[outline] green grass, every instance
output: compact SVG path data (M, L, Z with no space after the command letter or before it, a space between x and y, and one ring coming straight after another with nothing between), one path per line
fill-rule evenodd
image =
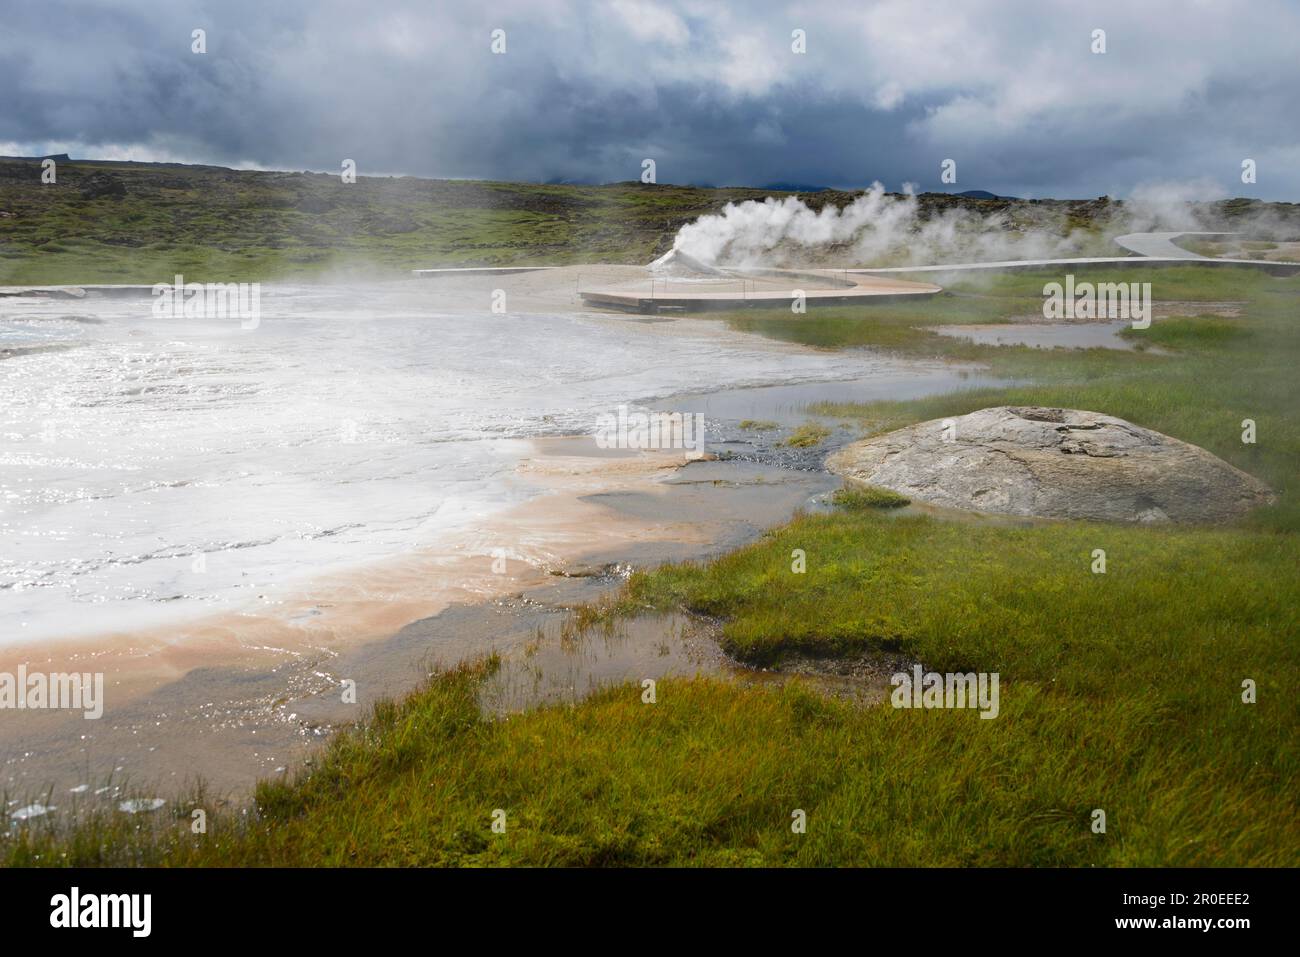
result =
M1226 243L1185 236L1174 239L1174 244L1193 253L1210 258L1219 258L1228 247Z
M831 429L819 423L805 423L794 429L791 433L781 444L792 448L810 448L821 444L831 433Z
M770 431L779 428L778 423L768 420L755 420L745 419L738 424L741 429L760 431Z
M854 652L881 647L907 650L938 670L991 670L1001 674L1001 715L987 722L975 713L856 708L794 685L779 690L707 681L661 681L655 705L643 704L635 684L607 690L575 708L546 708L498 722L480 717L471 670L442 676L400 705L384 705L369 726L337 738L312 774L258 789L256 820L217 814L204 837L188 834L189 803L148 829L117 815L97 817L70 837L37 824L4 844L8 863L226 865L611 864L1108 865L1293 865L1297 863L1295 641L1300 568L1291 536L1233 531L1165 531L1085 525L1013 529L910 518L887 519L856 511L800 519L764 541L702 569L683 565L635 578L628 600L724 615L730 649L754 661L772 660L783 651ZM1239 685L1246 676L1259 682L1259 704L1242 704ZM794 835L788 823L795 808L808 812L808 834ZM1091 549L1109 552L1107 574L1091 574ZM1107 811L1106 835L1088 829L1093 808ZM792 549L807 550L807 573L790 572ZM506 835L491 832L491 814L506 810Z

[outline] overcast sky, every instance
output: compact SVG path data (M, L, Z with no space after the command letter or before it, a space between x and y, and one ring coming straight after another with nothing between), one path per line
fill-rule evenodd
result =
M604 182L639 178L644 158L654 158L659 182L763 186L781 182L860 188L878 179L891 189L982 189L1018 196L1127 196L1145 183L1192 183L1195 194L1300 201L1300 4L1291 0L1022 0L904 0L773 3L535 0L438 3L379 0L134 0L13 2L0 15L0 153L193 162L266 168L338 171L344 157L356 160L359 173L540 181ZM1258 183L1242 184L1241 163L1256 160ZM956 161L956 185L939 180L944 159ZM207 53L191 53L191 33L205 29ZM793 30L806 32L806 54L791 51ZM490 50L494 29L505 30L506 53ZM1106 53L1091 53L1096 29L1105 30Z

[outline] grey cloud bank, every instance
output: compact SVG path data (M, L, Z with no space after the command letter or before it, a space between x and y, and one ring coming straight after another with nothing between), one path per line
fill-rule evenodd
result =
M723 185L812 184L862 189L877 179L892 189L982 189L1019 196L1126 196L1157 182L1201 182L1218 194L1300 200L1300 121L1292 99L1300 83L1300 5L1282 2L1011 3L1007 2L735 3L540 0L475 4L381 3L143 2L8 4L0 37L0 152L337 170L344 157L357 160L359 172L540 181L612 181L638 178L643 157L655 158L659 181ZM1258 183L1242 184L1239 172L1246 157L1258 164ZM941 183L940 163L956 160L957 183ZM207 53L190 52L194 29L206 30ZM1090 52L1095 29L1106 30L1106 53ZM807 53L792 52L791 32L805 30ZM506 53L492 54L491 33L505 30Z

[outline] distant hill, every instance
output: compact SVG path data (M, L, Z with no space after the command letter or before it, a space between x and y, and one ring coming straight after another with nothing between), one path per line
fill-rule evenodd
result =
M645 264L668 251L679 228L732 202L763 199L776 189L696 187L628 182L600 185L537 184L365 176L345 185L338 174L233 170L220 167L116 161L58 160L56 184L41 184L41 158L0 158L0 283L153 283L179 272L196 281L318 276L348 270L395 275L420 267L604 262ZM917 197L922 217L957 210L999 215L1002 228L1105 231L1124 204L1110 200L1016 200L926 192ZM1283 222L1300 222L1300 207L1231 199L1217 205L1225 221L1266 208ZM861 193L817 187L797 194L813 210L847 205ZM828 247L817 251L816 263L837 266L854 261L849 247Z
M1004 199L1017 201L1018 197L1002 196L983 190L970 190L952 194L953 195L965 198L985 200Z
M787 182L777 182L775 183L766 184L763 188L771 191L782 192L817 193L828 191L830 188L825 186L802 184Z

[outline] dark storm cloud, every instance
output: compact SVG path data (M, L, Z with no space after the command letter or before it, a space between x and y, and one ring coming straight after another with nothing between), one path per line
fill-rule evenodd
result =
M655 158L660 181L723 184L785 183L938 187L941 160L957 160L959 189L980 188L1017 195L1124 195L1143 182L1192 180L1225 194L1300 199L1300 139L1293 99L1300 72L1293 50L1300 12L1280 0L1088 4L1007 2L735 3L545 0L474 4L118 0L8 5L0 34L0 151L336 170L344 158L356 159L361 172L573 182L636 179L643 158ZM1258 185L1239 182L1243 158L1259 163ZM207 30L207 54L191 53L191 30ZM1090 53L1092 30L1106 29L1107 53ZM490 33L506 30L507 54L491 54ZM808 53L790 51L793 29L806 30Z

